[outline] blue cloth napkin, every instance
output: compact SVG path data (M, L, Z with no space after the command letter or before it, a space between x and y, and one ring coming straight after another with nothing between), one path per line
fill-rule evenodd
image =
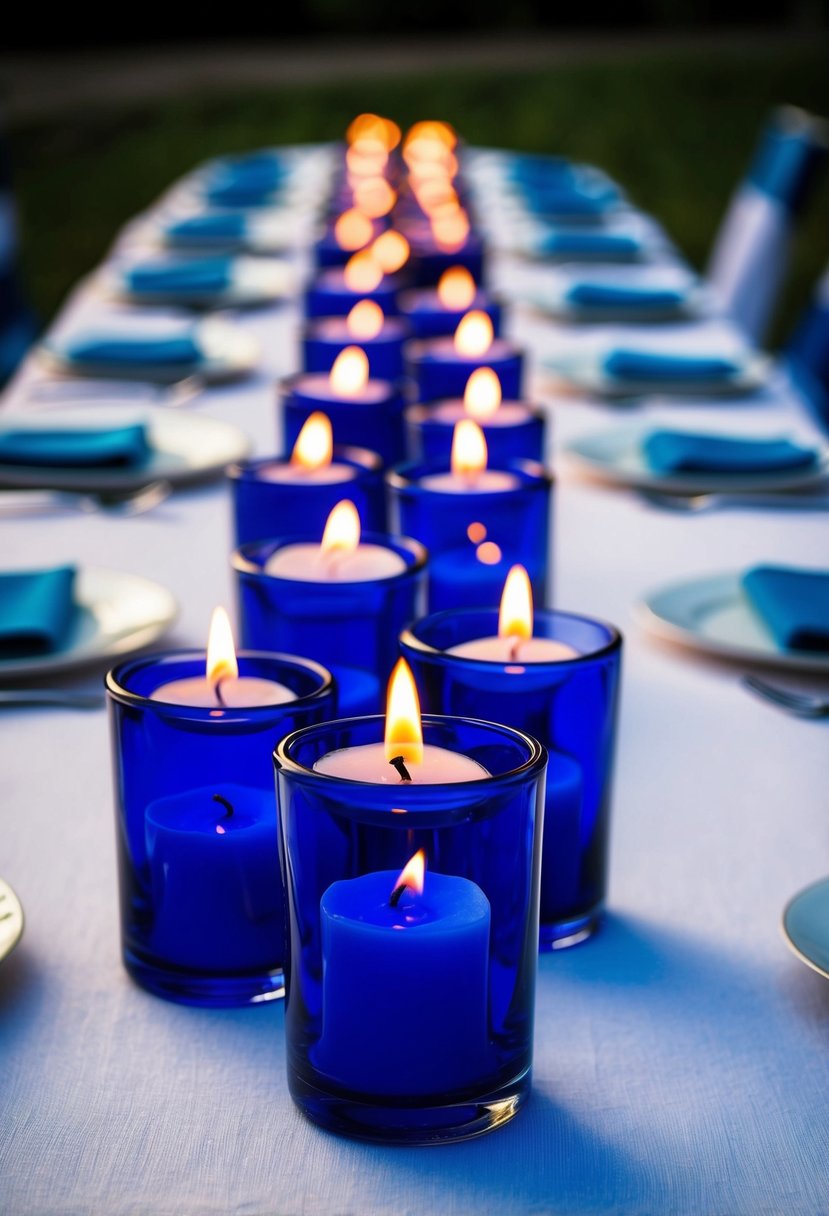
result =
M667 430L655 430L646 436L641 447L649 468L658 473L711 472L749 473L806 468L817 462L816 449L801 446L786 439L749 439Z
M0 659L16 658L56 651L65 643L70 632L76 611L73 593L76 569L70 565L46 570L0 573Z
M590 309L640 309L665 310L677 308L686 297L686 291L679 288L655 288L643 286L627 286L596 282L574 283L565 294L566 301L576 307Z
M186 294L211 294L224 291L231 285L233 278L233 260L228 258L185 259L179 262L149 263L133 267L124 276L128 289L135 294L181 293Z
M247 232L247 217L241 212L207 212L177 221L167 226L164 231L167 238L181 243L192 242L231 240L236 241L241 240Z
M4 464L62 468L114 467L139 465L146 461L151 451L144 425L132 425L118 428L100 429L49 429L37 428L0 431L0 463Z
M801 570L787 567L771 566L759 566L747 571L742 578L743 590L781 649L829 651L829 572Z
M633 236L601 232L586 231L553 233L542 238L539 247L539 254L552 257L583 258L617 260L633 260L642 253L642 243Z
M525 189L525 201L532 212L538 215L559 215L592 216L601 215L618 201L618 194L610 189L599 192L591 192L583 191L565 186L559 187Z
M285 176L285 171L275 162L248 162L220 169L208 183L206 193L211 203L227 206L257 206L269 203L280 190Z
M130 337L91 333L79 336L58 349L64 357L79 364L188 367L199 364L202 360L202 352L193 334L184 334L171 337Z
M740 365L733 360L719 356L673 355L623 349L617 349L607 353L602 360L602 366L605 373L619 380L650 381L680 381L697 382L718 381L732 377L740 371Z

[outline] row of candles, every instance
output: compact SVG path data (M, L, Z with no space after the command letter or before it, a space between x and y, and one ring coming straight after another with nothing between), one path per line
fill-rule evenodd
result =
M281 385L280 401L290 453L230 469L237 541L233 557L243 649L237 658L226 613L215 613L206 656L190 652L133 659L110 673L125 963L135 979L158 994L193 1004L241 1004L286 994L290 1090L301 1109L318 1123L367 1138L428 1142L482 1132L514 1114L529 1093L535 963L539 940L547 948L581 940L593 931L603 903L621 638L612 625L544 608L549 558L550 477L543 468L543 417L521 400L522 352L494 336L501 312L478 282L484 251L463 205L454 135L440 123L415 127L395 159L398 128L377 116L361 116L350 129L331 222L316 250L324 267L306 291L305 371ZM417 247L438 284L401 292L390 277L402 270ZM272 752L277 774L278 833L271 783ZM409 235L384 222L392 209ZM447 267L446 251L467 256Z

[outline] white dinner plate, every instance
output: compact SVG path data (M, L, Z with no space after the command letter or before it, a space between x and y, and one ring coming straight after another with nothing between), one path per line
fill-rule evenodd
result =
M829 878L824 878L806 888L793 897L784 909L781 926L786 942L798 958L824 977L829 978Z
M128 277L131 266L105 266L97 277L97 283L108 297L135 305L188 307L201 309L243 307L274 303L290 297L296 290L296 277L293 269L286 261L273 258L257 258L241 256L231 259L231 281L223 289L211 291L196 288L176 290L131 290Z
M23 909L17 896L7 882L0 878L0 963L8 956L17 944L22 936L24 925Z
M756 391L765 384L771 372L772 362L767 355L751 353L745 356L735 374L713 380L690 380L686 378L659 380L619 379L606 373L600 364L604 352L585 351L550 355L543 362L543 367L550 376L586 393L609 397L652 396L656 394L679 394L687 398L711 396L741 395Z
M151 452L149 459L140 465L111 468L61 468L0 463L0 488L31 489L56 489L90 493L128 492L154 481L182 484L220 474L228 465L247 457L252 445L248 437L235 426L205 415L143 406L79 405L75 403L16 414L0 414L0 432L18 429L104 429L140 424L146 425Z
M750 663L812 671L829 672L829 653L781 650L753 608L742 590L739 571L693 579L652 591L635 607L635 615L642 626L655 637L715 656Z
M597 431L571 441L562 449L566 459L581 471L608 483L626 487L679 494L749 492L770 492L804 487L825 477L829 471L829 445L812 445L818 448L818 457L814 465L795 469L749 473L717 472L684 472L670 475L655 473L648 466L641 448L644 438L657 427L653 422L647 426L629 426Z
M125 656L153 643L171 626L178 614L178 603L166 588L141 576L97 567L79 567L75 579L74 596L78 609L69 639L60 651L39 655L0 660L0 682L57 673L78 668L103 659Z
M208 318L193 327L202 354L191 363L163 364L140 362L133 364L120 360L107 362L100 360L85 362L71 355L70 344L79 340L80 332L76 330L62 339L49 336L37 350L40 361L49 370L65 375L99 378L174 383L190 377L197 377L208 382L218 382L235 379L249 374L257 367L261 351L253 336L231 322L218 318ZM110 326L107 335L126 338L135 336L160 337L158 332L127 330ZM99 334L102 326L89 326L87 331Z

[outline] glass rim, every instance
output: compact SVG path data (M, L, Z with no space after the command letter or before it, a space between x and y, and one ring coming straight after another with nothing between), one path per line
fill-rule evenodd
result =
M388 406L390 401L396 402L403 397L400 386L401 378L394 380L370 376L368 383L383 385L388 389L387 394L376 401L369 403L368 408L379 408ZM328 372L309 372L301 371L281 378L277 381L279 390L283 393L292 393L301 380L310 376L327 377ZM355 399L346 397L318 398L309 398L319 402L318 408L325 410L342 406L355 405ZM354 299L360 299L365 297L358 296Z
M555 473L540 462L525 458L516 458L501 462L488 462L486 469L513 473L519 479L520 485L511 490L498 491L470 488L467 495L467 500L473 497L492 497L501 500L517 490L538 491L550 489L555 481ZM391 490L458 499L459 494L421 486L421 479L427 475L451 473L449 459L445 461L407 461L388 470L385 475L386 484Z
M487 311L489 307L505 308L506 304L504 297L498 293L487 289L484 284L476 284L476 299L480 296L484 296L485 302L477 305L474 303L461 309L446 308L440 305L440 312L449 316L463 317L472 308L482 311ZM398 307L418 302L418 297L423 298L430 296L439 303L436 285L419 287L407 287L398 294Z
M409 326L404 316L399 315L384 315L384 326L380 333L370 338L350 338L348 344L364 346L380 345L384 343L394 344L409 337ZM316 332L321 325L335 321L345 324L347 315L330 317L311 317L304 322L301 332L301 340L309 340L334 344L340 344L340 338L328 337L323 333ZM390 334L384 333L385 327L391 322L396 332Z
M332 450L332 463L342 463L353 465L358 472L380 472L383 466L380 457L369 449L351 445L335 445ZM282 466L291 464L291 453L286 453L267 457L259 457L233 462L225 471L229 481L240 481L253 478L260 469L273 465ZM302 490L302 483L290 483L291 487L297 486ZM314 488L319 489L318 483Z
M407 421L425 423L448 428L453 427L457 422L434 417L435 409L443 405L463 402L462 396L441 398L429 403L420 402L411 405L404 411ZM504 426L489 426L487 420L481 421L473 419L485 433L489 429L495 434L501 434L538 421L547 421L541 405L515 397L502 399L501 406L520 405L526 407L527 417Z
M365 532L361 534L360 542L375 543L398 553L402 557L408 556L411 560L402 571L372 579L351 581L341 580L325 583L313 580L291 579L268 573L249 556L249 551L263 545L274 545L271 555L281 549L293 544L319 543L319 535L297 534L268 538L245 542L231 550L230 563L233 570L240 574L251 575L273 582L315 587L324 586L339 588L358 588L376 584L389 584L419 573L425 569L428 559L428 551L420 542L408 537L391 535L386 533Z
M505 669L522 666L531 673L546 670L576 669L619 652L623 643L623 634L616 626L602 619L583 614L545 608L534 609L533 618L562 618L583 624L598 626L609 633L609 640L602 646L585 654L579 654L571 658L523 663L485 659L467 655L454 654L436 647L417 636L414 631L422 625L427 627L450 617L470 617L491 614L497 625L498 609L460 608L444 610L425 616L404 629L399 636L399 644L428 657L440 657L442 661L468 667Z
M309 693L269 705L226 707L190 706L156 700L152 696L133 692L124 683L125 676L133 669L176 660L206 662L206 651L192 648L162 651L130 657L108 670L104 678L104 688L109 699L127 707L161 713L165 716L193 721L209 721L217 726L236 724L252 716L263 721L272 715L280 716L297 706L303 708L327 697L335 691L334 677L327 668L311 659L286 653L242 648L236 651L237 659L257 659L302 669L322 679L320 685ZM220 708L222 717L215 716Z

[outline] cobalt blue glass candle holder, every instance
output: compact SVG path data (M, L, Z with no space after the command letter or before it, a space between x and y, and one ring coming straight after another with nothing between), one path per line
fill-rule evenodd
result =
M436 285L444 271L454 266L462 266L469 271L476 283L481 283L484 279L486 267L485 247L482 238L471 231L463 244L459 248L451 249L443 248L428 236L424 239L418 239L413 233L411 243L412 248L409 266L413 284L419 287Z
M337 682L337 712L342 716L377 712L382 707L388 678L397 656L397 638L403 628L420 615L425 598L426 553L421 545L406 538L364 534L360 543L380 545L403 560L402 572L366 581L304 581L266 572L267 565L279 552L296 543L319 542L320 533L244 544L232 554L231 561L236 577L242 642L247 647L286 650L308 656L330 669Z
M282 996L285 953L284 899L278 865L276 811L273 797L270 752L283 735L331 716L334 700L331 674L315 663L276 654L239 652L239 676L274 681L295 693L295 699L247 708L210 708L172 704L153 697L163 684L205 676L205 652L187 651L143 656L118 665L106 677L112 737L123 961L134 980L155 994L184 1004L234 1007Z
M544 951L581 942L593 932L602 913L606 892L612 779L620 686L622 635L612 626L583 616L540 610L534 616L533 637L562 643L576 653L570 658L521 663L503 662L451 653L454 648L477 639L498 636L498 611L467 610L438 613L417 622L401 636L401 649L415 676L424 709L436 713L489 717L540 739L549 751L541 888L540 945Z
M342 498L347 497L356 505L363 530L377 532L385 531L385 490L380 459L376 453L357 448L334 448L331 464L304 476L294 475L290 457L261 459L242 462L228 467L227 474L231 484L236 544L280 535L298 518L310 532L321 535L330 512Z
M542 462L545 454L545 417L539 409L524 402L504 401L490 418L479 423L486 440L489 459L496 465L523 459ZM467 416L462 398L428 405L413 405L405 413L406 438L408 458L414 461L450 463L454 425Z
M400 315L408 324L413 339L425 339L453 335L461 319L469 309L485 312L492 322L494 335L498 336L501 332L502 316L502 304L480 287L470 304L461 309L446 307L441 303L435 288L402 291L398 297L398 309Z
M416 401L430 402L442 399L462 397L470 374L478 368L489 367L498 375L505 398L520 399L522 395L523 365L523 352L504 339L495 339L486 351L479 355L463 355L456 350L453 339L448 337L409 343L406 350L407 371L416 386Z
M364 242L350 249L344 248L337 237L333 223L328 226L323 234L315 243L313 249L314 263L318 269L324 269L344 266L358 249L368 246L388 225L386 220L371 220L371 232L366 234L367 238Z
M536 740L503 726L468 719L424 717L423 742L471 757L488 771L481 779L436 785L355 781L315 771L315 763L333 751L381 743L384 718L347 719L297 732L280 743L274 755L281 826L280 847L290 920L290 962L286 980L286 1041L289 1084L294 1101L311 1120L333 1131L378 1142L429 1144L472 1137L511 1120L529 1096L531 1081L539 874L546 751ZM424 849L426 870L421 894L406 888L392 899L401 870L417 850Z
M372 337L355 336L350 333L346 319L339 316L315 319L307 324L302 338L303 364L305 371L313 373L329 371L337 357L346 347L357 344L364 350L368 360L370 377L377 380L398 381L404 374L403 346L409 335L408 325L403 320L393 317L386 319L380 332Z
M305 422L311 413L320 410L326 413L331 423L334 443L341 447L359 447L376 453L385 466L396 464L404 458L405 448L404 412L406 401L400 384L370 379L361 391L350 397L337 396L332 392L328 376L321 373L306 373L286 379L280 384L280 397L283 414L283 430L286 449L292 449Z
M499 604L505 578L512 565L520 562L528 571L536 604L548 603L549 572L552 564L551 537L552 474L535 462L519 461L486 471L508 476L511 488L500 490L470 487L460 493L434 488L429 483L435 477L446 479L448 464L407 463L388 472L390 530L416 538L429 551L429 612L461 607L493 607Z
M305 314L307 318L345 316L350 312L355 303L363 299L369 299L377 303L388 317L397 314L396 296L401 283L395 276L385 276L376 287L370 290L352 289L346 285L343 269L335 267L322 271L307 289L305 296Z

